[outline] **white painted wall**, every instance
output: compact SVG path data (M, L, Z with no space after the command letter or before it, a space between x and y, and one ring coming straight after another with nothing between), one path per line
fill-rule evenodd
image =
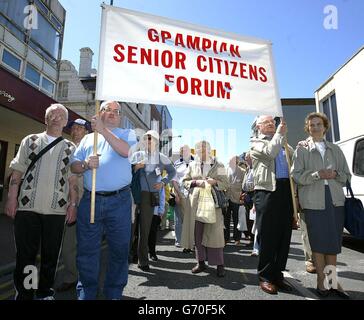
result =
M336 96L340 133L340 139L345 140L364 133L364 124L363 126L364 113L364 46L349 62L340 69L326 85L316 92L316 101L317 103L322 100L329 94L335 91ZM318 105L317 106L317 110L319 110Z

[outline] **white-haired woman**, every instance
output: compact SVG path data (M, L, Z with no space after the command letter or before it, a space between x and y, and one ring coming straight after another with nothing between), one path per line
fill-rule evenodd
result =
M182 245L184 248L191 249L195 246L196 252L197 265L192 269L192 273L200 273L206 269L205 260L208 260L209 265L217 265L217 277L225 277L223 250L225 244L224 237L224 221L221 208L215 208L216 219L216 223L203 223L196 220L196 213L198 208L200 195L200 190L209 184L216 187L220 190L226 190L228 183L226 172L224 165L216 160L216 158L211 156L211 149L210 144L206 141L200 141L195 145L196 156L195 160L190 163L188 170L183 179L184 187L189 190L189 204L191 207L190 214L185 216L184 219L182 234Z
M326 269L336 268L337 256L341 251L342 243L342 235L344 227L345 212L344 208L345 198L343 188L351 176L344 154L338 146L325 140L324 136L330 125L328 118L325 114L315 112L308 115L305 120L305 130L309 135L305 142L300 144L296 150L293 158L292 175L298 186L299 203L304 212L309 240L317 273L317 293L321 296L327 296L331 290L343 298L349 298L348 294L344 291L340 284L329 291L325 284L325 277Z

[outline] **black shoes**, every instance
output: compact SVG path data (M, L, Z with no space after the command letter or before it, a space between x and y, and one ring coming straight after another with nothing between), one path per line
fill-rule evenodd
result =
M223 265L218 265L217 268L217 276L220 277L225 277L226 272Z
M149 265L145 265L145 266L138 265L138 268L142 270L143 271L148 272L150 269Z
M150 259L154 261L158 261L158 258L156 254L151 254L150 257Z
M198 273L203 272L207 267L204 261L200 261L202 262L198 262L198 264L194 267L192 268L191 272L195 274Z
M317 295L320 297L327 297L329 295L330 291L325 289L326 290L322 290L317 287L316 290Z

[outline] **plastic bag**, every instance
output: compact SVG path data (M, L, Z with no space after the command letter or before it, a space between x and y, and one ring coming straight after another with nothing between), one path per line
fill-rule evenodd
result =
M216 217L215 204L212 196L211 189L211 185L207 184L205 184L205 188L201 188L199 192L198 207L197 206L196 216L196 220L205 223L215 223L216 221Z
M241 205L239 208L238 217L238 221L237 228L238 230L244 232L242 231L247 231L246 215L246 211L245 206Z

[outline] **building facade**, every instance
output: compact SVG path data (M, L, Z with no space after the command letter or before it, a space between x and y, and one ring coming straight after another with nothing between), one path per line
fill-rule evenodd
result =
M364 47L362 47L342 66L332 75L315 91L316 107L317 111L325 113L331 121L331 128L325 137L330 141L336 142L364 134L362 120L364 116L364 110L363 106L364 96L364 78L363 74L364 66Z
M59 75L58 69L61 53L66 12L57 0L32 1L24 0L0 0L0 7L0 149L0 215L3 211L3 206L6 199L7 189L7 178L9 174L9 165L16 153L22 138L32 133L45 131L44 118L46 108L55 101L57 83ZM80 116L69 110L69 119L73 120Z
M64 9L57 0L0 0L0 62L2 66L39 90L51 97L55 98L58 79L59 74L58 69L58 63L61 57L65 19L66 13Z

